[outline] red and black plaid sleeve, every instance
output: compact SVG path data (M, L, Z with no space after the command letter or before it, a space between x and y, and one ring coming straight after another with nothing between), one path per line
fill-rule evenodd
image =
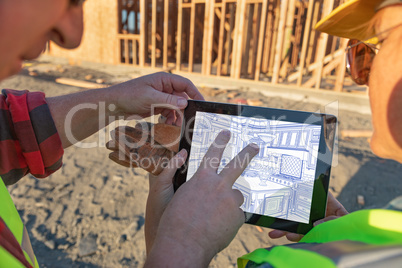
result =
M39 178L43 178L49 175L61 167L63 152L62 144L43 93L39 92L18 91L14 90L4 89L0 97L0 175L7 186L16 182L25 175L29 173Z

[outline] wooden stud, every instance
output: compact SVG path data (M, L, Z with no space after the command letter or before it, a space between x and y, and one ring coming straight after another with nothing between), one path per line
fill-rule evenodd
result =
M169 37L170 43L170 56L176 58L177 56L177 44L176 46L178 31L177 33L178 25L178 1L174 0L175 1L171 1L172 8L170 14L172 15L170 21L170 25L171 25Z
M306 60L305 64L307 67L311 64L313 56L313 52L316 51L316 36L318 32L313 29L311 31L309 45ZM319 15L321 8L321 4L322 0L319 0L314 3L313 15L312 26L313 27L315 26L318 21Z
M194 39L195 17L195 12L196 6L195 1L192 1L191 5L190 18L190 25L189 44L189 51L188 70L189 72L193 72L194 56Z
M209 12L209 7L211 3L208 0L205 4L204 21L203 41L202 50L203 48L202 59L202 74L204 75L206 72L206 66L208 50L207 51L208 41L208 25L210 13Z
M204 74L208 76L211 74L212 57L212 53L214 40L213 41L214 21L214 17L215 11L214 13L215 7L215 0L210 0L209 3L209 11L208 9L209 15L208 19L207 34L207 51L206 62L206 66Z
M183 0L178 0L178 13L177 32L177 38L176 45L177 43L176 56L176 70L179 71L181 70L181 59L182 47L181 49L182 43L182 17L183 7L182 9Z
M244 28L244 24L246 8L246 0L239 0L240 2L240 6L238 5L236 12L238 14L238 18L236 24L236 30L237 28L236 34L237 32L236 37L234 40L235 47L232 56L232 64L233 76L231 76L239 80L241 71L242 55L242 45Z
M137 48L137 44L138 40L133 38L132 41L132 47L133 45L132 49L133 61L133 65L137 65L137 52L138 54Z
M190 25L187 20L186 22L187 17L189 19L191 11L190 8L187 8L183 9L183 23L182 27L183 35L182 42L184 42L183 46L182 44L182 62L185 67L187 65L186 71L188 72L189 49L189 45L190 37L189 38L190 31Z
M254 13L254 6L253 4L249 4L246 8L246 20L245 18L246 23L244 25L244 36L242 39L243 44L242 45L242 53L241 60L242 58L240 72L238 79L243 74L247 76L250 54L250 36L252 36L253 24L253 18L252 14Z
M226 19L226 0L222 0L222 4L220 22L219 35L218 50L218 54L217 59L218 63L217 68L217 76L221 76L223 49L223 44L224 34Z
M295 31L294 36L293 48L292 52L291 67L294 71L298 65L298 61L301 47L301 40L303 28L304 24L305 26L305 21L303 20L303 16L305 12L307 3L303 2L296 2L297 6L298 13L297 14Z
M314 0L310 0L308 5L306 22L303 40L302 49L299 63L299 67L297 85L299 87L301 86L303 77L303 73L305 64L307 50L309 37L311 25L311 20L313 12L314 3L315 1Z
M318 67L317 71L315 89L319 89L321 85L321 81L323 72L323 67L324 63L323 63L326 51L326 49L328 38L328 34L324 33L321 33L320 38L320 40L317 51L317 55L318 59L317 62L322 62L322 64ZM333 7L334 1L335 0L324 0L323 11L323 16L325 16L330 13Z
M258 3L254 4L254 6L258 8L254 8L253 27L253 43L252 52L250 51L251 55L251 59L249 63L248 73L248 77L251 78L255 75L257 55L258 46L259 28L260 28L262 23L261 20L261 8L262 4Z
M169 0L164 0L164 16L163 35L163 68L166 69L168 68L168 47L169 23Z
M232 55L233 39L232 37L235 23L235 11L234 4L232 3L230 4L229 5L229 30L227 31L225 45L225 62L223 70L223 74L227 75L229 70L230 56ZM232 60L231 65L233 65L233 57Z
M268 72L269 61L270 55L270 51L273 33L274 14L274 3L272 0L268 0L270 1L264 2L268 5L268 9L266 17L267 17L265 25L266 25L266 30L265 30L263 46L264 46L262 55L262 63L261 72L266 73Z
M157 19L157 0L152 0L152 26L151 41L152 45L151 60L151 67L154 68L156 67L156 37Z
M270 53L270 59L268 67L268 73L272 75L274 67L274 63L276 52L276 48L275 44L277 43L278 35L278 29L280 17L280 2L281 1L277 0L275 10L275 18L274 25L273 27L274 31L271 48Z
M77 87L90 89L103 88L107 87L108 85L101 84L85 81L69 78L61 77L60 78L56 78L55 81L56 83L68 85Z
M236 67L237 61L236 63L237 56L236 58L237 52L238 43L239 27L239 23L241 11L241 7L243 0L239 0L236 5L235 26L233 33L233 46L231 58L231 67L230 76L233 78L235 78L235 73Z
M294 15L295 13L296 1L294 0L289 0L288 8L285 22L284 35L283 48L281 60L282 63L280 67L279 74L280 77L286 77L289 62L291 43L293 28Z
M146 19L145 21L146 9L145 0L140 0L140 38L139 59L140 67L144 67L145 65L145 53L146 37L147 35L145 27Z
M349 138L363 137L367 138L371 138L373 134L373 131L371 130L354 130L344 129L346 130L341 130L341 137L342 139Z
M284 36L286 17L287 10L289 2L289 0L283 0L281 1L280 14L280 18L278 30L278 37L276 45L276 51L274 61L274 67L273 71L272 82L273 84L277 84L279 79L279 73L281 62L282 49L283 47Z
M213 42L212 45L212 50L213 52L211 56L211 67L217 65L217 58L216 56L214 61L212 61L215 55L219 54L218 53L219 45L219 33L220 25L219 23L215 23L216 18L219 20L221 16L221 3L215 3L214 10L213 28L212 37Z
M336 71L336 80L335 84L334 91L341 92L343 88L344 78L345 80L346 64L346 53L343 53L341 57L340 63ZM345 50L347 46L348 39L346 39L342 38L340 43L341 43L340 49Z
M203 43L205 41L204 36L200 34L196 34L195 37L195 41L194 60L198 63L202 62L201 63L201 68L200 72L202 72L202 68L203 68L202 64L204 53L205 46L204 48ZM195 18L196 18L195 24L196 28L195 33L200 33L204 31L204 27L203 23L205 16L205 2L204 4L200 4L196 5L196 14Z
M254 78L257 82L259 79L261 69L262 53L264 42L264 36L266 19L267 13L268 1L263 1L262 8L262 14L260 22L260 28L258 40L258 49L256 59L256 67L255 76Z

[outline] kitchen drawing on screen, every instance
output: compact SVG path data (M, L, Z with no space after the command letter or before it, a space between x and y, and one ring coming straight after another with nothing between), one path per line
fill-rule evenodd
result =
M231 138L223 154L219 171L226 165L249 143L256 143L260 149L259 153L252 161L235 183L233 187L241 191L244 197L244 202L241 208L248 212L305 223L309 222L310 212L320 136L321 126L317 125L288 122L284 120L274 120L200 112L196 112L195 122L188 167L187 179L191 178L199 166L206 152L220 131L227 129L231 131Z

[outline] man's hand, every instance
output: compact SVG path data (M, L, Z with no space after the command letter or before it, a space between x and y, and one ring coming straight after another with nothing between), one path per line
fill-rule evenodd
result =
M331 192L328 192L328 199L326 213L326 217L323 219L314 222L314 226L316 226L324 222L332 220L348 214L348 212L338 200L333 196Z
M326 217L313 223L314 225L315 226L324 222L335 219L348 214L347 210L346 210L340 202L330 193L332 192L328 192L328 199L326 213ZM303 235L294 233L290 233L285 231L277 230L273 230L268 234L271 239L275 239L280 238L286 235L286 237L289 241L296 242L300 241L302 239Z
M200 267L207 266L215 254L227 246L234 237L236 233L245 220L244 212L240 208L244 200L243 196L240 191L232 189L233 184L259 150L257 146L253 144L246 147L225 167L217 174L223 152L230 138L230 131L222 131L218 136L205 155L198 170L191 179L182 185L172 198L172 193L170 171L166 170L160 174L152 184L147 206L147 212L155 222L147 222L147 249L151 248L145 267L157 267L163 264L164 267ZM159 213L164 213L161 217L155 214Z
M125 82L108 88L89 90L61 96L46 98L47 102L59 135L64 149L88 137L115 120L122 119L141 119L149 116L153 114L162 114L166 119L167 124L181 125L181 117L178 112L186 107L188 98L199 100L203 100L202 96L191 81L180 76L166 73L156 73Z
M198 90L191 81L183 77L177 75L160 72L135 79L110 87L109 90L114 93L112 100L116 106L116 114L127 117L133 115L138 115L142 117L149 117L151 113L160 114L167 118L165 124L174 124L180 126L182 118L177 113L174 109L181 110L187 106L187 99L203 100L204 99Z

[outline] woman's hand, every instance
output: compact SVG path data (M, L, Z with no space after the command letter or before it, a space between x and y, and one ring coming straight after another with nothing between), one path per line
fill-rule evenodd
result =
M337 218L348 214L347 210L343 207L343 206L328 190L328 199L326 213L326 217L313 223L314 227L315 226L324 222L335 219ZM285 236L289 241L296 242L300 241L303 236L304 235L278 230L274 230L268 233L268 234L271 239L276 239Z
M149 193L146 206L145 227L145 232L146 250L148 254L149 254L156 236L157 231L161 217L168 204L171 200L174 194L174 190L172 180L175 174L176 170L184 164L187 157L187 152L184 148L171 159L168 165L164 169L160 175L156 176L149 173Z
M195 265L200 267L207 266L213 256L227 246L234 237L236 233L245 220L244 212L240 208L244 200L243 196L240 191L232 189L233 184L259 150L256 145L248 145L217 175L218 169L223 152L230 138L230 131L221 131L205 155L198 170L191 179L182 185L172 197L172 180L169 175L175 173L168 171L158 176L152 184L147 206L147 218L150 214L154 222L148 222L148 229L146 233L147 249L151 249L145 267L157 267L161 265L165 267L189 267Z

